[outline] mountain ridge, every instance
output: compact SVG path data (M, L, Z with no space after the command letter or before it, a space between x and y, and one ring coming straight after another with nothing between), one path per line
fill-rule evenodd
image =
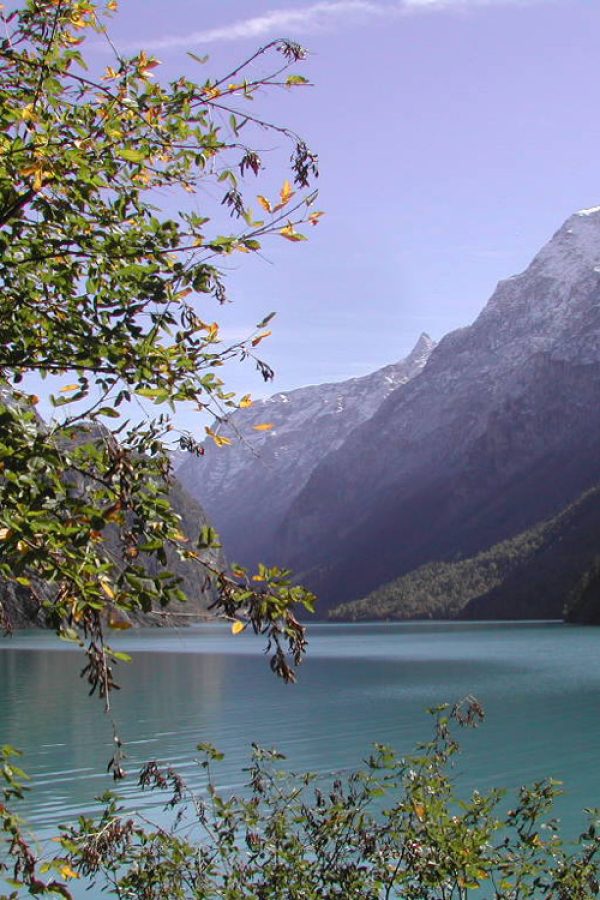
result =
M233 439L232 446L216 447L209 439L203 443L204 455L199 458L190 458L178 467L177 474L187 490L198 499L219 532L228 556L246 565L255 565L259 562L276 563L278 558L273 552L277 531L295 495L299 492L322 457L341 445L352 429L360 422L369 419L389 393L405 385L422 371L435 345L429 335L422 333L408 357L366 375L344 381L303 387L289 392L279 392L266 399L255 401L251 407L238 410L219 426L219 434Z
M388 396L371 419L354 430L339 449L329 454L315 470L287 514L275 552L322 596L322 609L358 596L433 559L450 559L458 553L474 553L555 513L600 477L600 423L596 414L600 386L600 208L572 215L521 274L502 281L474 323L441 339L419 378Z

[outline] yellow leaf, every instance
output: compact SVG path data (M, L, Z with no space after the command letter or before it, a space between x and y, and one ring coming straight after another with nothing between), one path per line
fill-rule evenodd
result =
M115 69L110 66L108 66L105 71L104 75L102 76L102 80L113 80L119 77L118 73Z
M216 446L226 446L232 443L231 439L216 433L210 428L206 425L205 430L206 434L211 437Z
M60 392L63 393L70 392L78 389L80 385L76 384L70 384L60 388Z
M231 630L232 634L236 635L244 631L246 627L246 624L240 621L234 621L231 626Z
M7 528L1 528L0 531L0 540L7 540L12 534L12 533L11 529Z
M189 539L183 532L179 531L177 531L173 536L175 539L184 543L189 541Z
M258 201L261 206L267 213L271 213L272 209L270 201L262 195L257 196Z
M253 402L249 394L243 396L240 400L239 405L240 408L246 408L251 407Z
M292 188L290 183L287 179L284 183L280 193L281 204L286 205L295 193Z
M22 170L22 174L25 176L33 175L33 184L34 190L38 191L42 188L45 181L53 177L53 173L43 169L42 163L38 161L34 164Z
M106 580L101 580L100 584L104 592L109 599L114 599L115 595L113 590L110 584Z
M110 0L107 4L107 10L111 11L112 12L116 11L118 9L118 5L117 0Z
M319 219L325 214L323 211L315 211L308 216L308 220L312 226L318 224Z
M33 104L30 103L23 107L19 113L20 117L23 121L28 121L33 120L35 116Z
M280 229L280 235L287 239L291 241L299 241L306 240L305 236L300 233L295 231L293 224L289 224Z
M252 347L256 347L260 342L271 335L273 333L269 330L258 335L253 339L251 343Z
M84 39L83 37L77 38L73 35L65 31L62 36L63 42L69 45L78 45L82 43Z
M80 877L78 873L73 870L67 863L60 868L60 875L64 878L76 879Z
M253 426L254 430L261 431L269 431L273 429L275 424L271 423L261 423Z

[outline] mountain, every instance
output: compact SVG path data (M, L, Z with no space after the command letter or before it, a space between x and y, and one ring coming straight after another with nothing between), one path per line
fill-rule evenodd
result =
M320 594L322 612L332 605L364 596L377 587L434 560L449 561L472 556L556 515L600 478L600 207L573 214L522 274L501 282L474 324L450 334L439 343L419 377L390 394L371 418L350 432L343 444L323 458L290 508L276 537L273 555L292 567L303 581Z
M337 620L392 619L471 619L562 618L566 611L570 621L591 621L593 612L600 619L600 604L598 595L594 604L589 602L592 591L585 591L592 580L586 575L593 572L600 557L598 536L600 532L600 485L587 491L558 515L467 559L450 562L431 562L377 589L362 599L341 605L331 611L329 617ZM582 573L587 576L582 585ZM588 599L581 603L584 593Z
M368 375L338 383L324 384L273 395L231 415L219 433L232 438L232 446L218 447L211 441L204 442L204 456L190 457L177 467L177 477L191 494L199 499L220 535L229 558L249 566L261 561L272 565L279 560L272 550L277 534L293 500L305 486L314 469L327 454L340 447L355 426L371 418L388 395L414 378L424 367L435 345L428 335L422 334L409 356ZM270 430L256 430L258 425L273 425Z

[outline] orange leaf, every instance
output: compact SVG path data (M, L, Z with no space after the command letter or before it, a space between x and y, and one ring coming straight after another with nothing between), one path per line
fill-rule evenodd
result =
M419 821L423 821L425 817L425 809L424 805L420 803L414 802L413 805L415 813Z
M270 431L274 428L274 424L272 423L261 423L253 426L253 429L259 431Z
M270 330L263 332L253 339L251 343L252 347L256 347L260 342L272 334Z
M261 195L257 196L258 201L261 206L267 213L271 213L272 209L270 201L265 197Z
M286 180L280 192L280 198L283 205L287 204L292 197L293 197L295 193L292 188L289 180Z

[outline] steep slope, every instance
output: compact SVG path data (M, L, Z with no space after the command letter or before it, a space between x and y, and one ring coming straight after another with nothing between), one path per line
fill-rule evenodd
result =
M362 599L341 605L330 612L330 618L343 620L388 619L396 620L429 618L452 619L562 618L566 607L581 582L583 574L590 571L599 555L600 513L600 486L586 492L558 515L467 559L453 562L431 562L377 589ZM578 619L577 605L572 598L573 608L569 615L572 622Z
M567 602L565 620L572 623L600 625L600 554L597 554L591 563L569 595Z
M583 574L591 568L599 554L600 532L600 489L596 487L585 492L581 497L543 527L543 537L537 550L526 556L520 564L513 566L504 581L484 595L471 600L459 616L468 619L560 618L566 615L571 621L578 621L576 611L569 613L568 608L573 602L572 596L581 582Z
M199 499L220 534L228 556L236 561L251 565L259 562L278 562L271 546L291 503L323 457L340 446L353 428L371 417L389 394L409 381L423 369L435 344L423 333L408 358L363 377L337 383L306 387L255 402L252 407L235 411L221 433L235 438L231 447L217 447L211 442L205 442L205 456L189 458L178 467L176 474L188 491ZM271 431L256 431L255 426L266 423L274 425Z
M600 478L600 207L572 215L522 274L501 282L475 324L444 337L432 354L421 376L389 396L370 420L354 430L340 448L323 459L289 511L275 552L321 594L321 609L363 595L382 584L432 560L470 556L557 513Z

